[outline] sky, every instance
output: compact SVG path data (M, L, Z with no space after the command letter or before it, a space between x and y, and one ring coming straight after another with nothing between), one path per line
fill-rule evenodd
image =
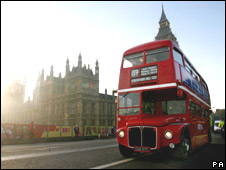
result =
M29 97L33 98L33 91L35 87L39 73L44 69L44 76L50 75L50 68L53 64L54 72L54 76L58 76L60 72L64 78L67 57L70 62L70 70L73 66L77 67L79 53L81 52L83 64L90 65L90 67L95 73L95 61L99 61L100 73L99 92L104 93L106 88L108 94L112 94L112 90L116 90L118 86L119 75L122 57L123 53L130 48L148 42L153 41L158 32L159 25L158 24L161 16L163 3L166 16L170 23L171 30L177 38L181 49L204 79L208 85L211 98L211 104L213 109L225 109L225 1L194 1L190 2L182 1L114 1L47 1L13 2L1 1L1 98L5 88L15 79L19 79L22 83L25 77L26 81L25 102Z

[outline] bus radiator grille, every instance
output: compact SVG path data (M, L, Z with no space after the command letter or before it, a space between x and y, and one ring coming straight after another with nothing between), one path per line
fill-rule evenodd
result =
M155 128L145 127L144 128L138 127L131 127L133 128L129 128L129 145L130 147L139 146L145 147L156 148L156 132Z
M141 132L140 128L130 128L129 131L129 146L133 147L134 146L141 146Z

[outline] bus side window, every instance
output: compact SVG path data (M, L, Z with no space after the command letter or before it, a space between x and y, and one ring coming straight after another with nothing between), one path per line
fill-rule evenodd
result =
M186 60L184 60L185 62L185 67L188 72L192 75L192 71L191 67Z
M195 103L191 102L190 103L190 113L191 115L195 115Z
M176 51L178 50L173 49L173 54L175 62L176 61L183 66L183 60L182 55L178 52Z
M200 117L201 115L200 105L197 104L196 106L197 116Z
M206 118L209 118L208 110L206 108L205 110Z
M202 108L201 109L202 118L205 118L205 110L206 109Z

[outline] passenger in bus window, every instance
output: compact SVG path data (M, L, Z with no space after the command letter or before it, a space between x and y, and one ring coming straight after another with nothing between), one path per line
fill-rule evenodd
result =
M150 104L150 112L153 116L155 113L155 105L153 100Z
M143 113L148 113L149 109L150 111L150 107L149 103L143 100L142 106L143 110Z
M154 115L155 111L155 106L154 101L144 101L143 104L143 113L151 114Z
M155 55L151 57L150 60L151 64L153 62L157 62L157 55L156 57Z

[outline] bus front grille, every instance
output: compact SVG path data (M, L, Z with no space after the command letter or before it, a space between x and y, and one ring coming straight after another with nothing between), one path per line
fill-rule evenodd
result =
M157 131L155 127L151 127L145 126L146 127L140 126L142 127L138 126L140 127L130 127L128 128L129 134L128 140L129 138L129 145L130 147L139 146L145 147L156 148L156 131Z

